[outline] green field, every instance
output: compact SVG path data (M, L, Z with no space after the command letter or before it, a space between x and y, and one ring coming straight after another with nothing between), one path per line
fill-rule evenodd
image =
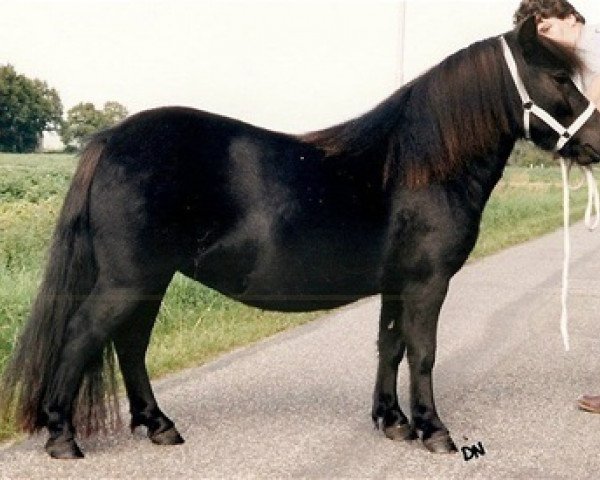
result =
M45 253L56 217L75 165L74 157L67 155L22 155L0 154L0 371L8 358L18 330L27 315L31 299L40 280ZM152 375L156 376L188 366L203 363L221 353L310 320L316 314L283 314L263 311L243 306L179 275L171 283L155 328L148 357L148 364ZM535 168L509 167L493 195L484 214L480 239L472 256L476 258L553 230L562 224L562 195L559 168ZM586 196L585 190L573 193L574 215L581 216ZM9 436L13 433L9 425L0 425L0 438Z
M528 168L511 166L506 168L503 178L496 187L485 209L481 226L481 232L476 246L471 255L472 260L552 231L561 226L563 221L562 199L563 195L560 169L556 166L549 168ZM587 189L584 187L571 192L571 222L582 219L587 199ZM572 171L571 185L581 183L582 175L578 168Z

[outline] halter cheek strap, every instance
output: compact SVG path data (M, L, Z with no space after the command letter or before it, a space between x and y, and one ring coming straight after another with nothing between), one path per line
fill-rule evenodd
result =
M512 53L504 37L501 35L500 39L502 46L505 59L510 72L522 102L524 110L524 126L525 138L530 139L530 118L532 114L540 119L556 132L559 136L558 140L554 148L555 152L561 150L566 144L588 120L593 114L596 107L593 102L590 101L587 107L581 115L567 128L566 128L551 115L533 102L518 72L516 62Z

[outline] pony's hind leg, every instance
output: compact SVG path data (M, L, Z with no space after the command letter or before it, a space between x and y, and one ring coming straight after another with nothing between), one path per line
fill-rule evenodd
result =
M131 431L140 426L145 426L149 437L155 444L170 445L180 444L184 442L173 423L159 408L153 393L145 363L145 357L155 319L162 299L162 295L140 306L131 322L118 329L113 336L113 340L117 353L120 367L124 380L130 405L131 421Z
M384 295L382 297L378 343L379 359L373 402L372 417L376 427L382 430L387 437L394 440L411 440L416 439L415 433L406 416L400 408L397 395L397 383L398 367L403 357L405 350L405 343L402 331L402 303L398 296Z
M45 449L53 458L79 458L83 455L76 442L73 421L75 402L85 373L90 370L116 330L126 324L139 309L146 303L149 296L156 295L156 290L121 283L116 285L112 281L99 278L94 288L69 323L65 335L60 357L47 392L43 407L50 436ZM95 405L89 405L92 410ZM96 406L102 411L102 406Z

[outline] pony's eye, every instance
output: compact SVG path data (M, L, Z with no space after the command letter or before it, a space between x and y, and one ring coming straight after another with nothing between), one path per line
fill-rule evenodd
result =
M561 72L554 74L553 77L555 81L561 84L568 83L571 79L571 77L566 73L564 72Z

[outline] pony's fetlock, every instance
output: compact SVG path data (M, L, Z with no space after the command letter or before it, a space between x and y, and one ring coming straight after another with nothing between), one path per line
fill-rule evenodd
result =
M151 415L144 413L133 413L130 426L132 433L138 426L145 426L147 429L147 435L152 442L159 445L174 445L184 443L184 440L175 427L172 421L156 408Z
M392 440L399 440L408 441L415 440L417 437L415 430L406 417L399 408L396 409L382 410L372 416L376 428L382 431L386 437Z

